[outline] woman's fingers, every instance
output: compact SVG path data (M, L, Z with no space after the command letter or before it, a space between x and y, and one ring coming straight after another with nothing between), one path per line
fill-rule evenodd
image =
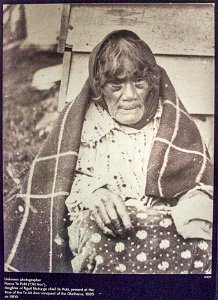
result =
M121 220L123 225L126 230L130 230L132 226L130 217L128 213L125 205L121 198L117 197L117 199L114 203L117 211L117 213Z
M104 234L109 236L116 237L116 236L112 230L105 226L102 228L102 230Z
M102 230L105 234L109 234L114 233L119 236L124 237L126 231L131 229L132 226L130 218L125 206L124 202L120 196L110 191L111 190L101 188L95 191L92 198L90 202L90 209L95 220L97 224Z
M112 222L108 214L105 206L104 203L101 202L99 205L99 213L105 225L111 229Z
M107 227L106 226L102 219L101 218L101 217L98 211L97 210L93 210L92 213L92 215L98 227L102 230L104 234L115 237L115 235L112 231L112 230Z
M93 193L92 198L89 205L89 208L95 221L99 228L101 228L104 233L108 235L115 236L116 233L117 235L117 232L112 223L113 223L112 219L110 218L116 218L117 215L115 209L114 212L110 209L109 210L111 213L111 215L109 214L105 204L111 202L110 196L110 192L106 189L99 189ZM115 212L115 217L114 215Z
M113 202L111 201L109 201L105 203L106 208L107 212L108 215L110 219L115 232L119 235L122 236L124 233L124 228L123 228L120 220L115 207Z

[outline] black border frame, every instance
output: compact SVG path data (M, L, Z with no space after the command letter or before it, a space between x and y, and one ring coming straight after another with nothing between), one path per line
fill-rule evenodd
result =
M4 278L37 278L49 286L54 287L91 288L95 289L95 296L91 299L114 300L112 299L151 300L165 300L170 299L175 300L179 299L188 300L212 300L218 299L218 257L217 253L218 249L218 238L217 234L218 230L218 207L217 203L218 199L218 102L217 98L218 94L218 89L215 83L215 133L214 140L215 145L214 152L214 215L213 238L213 256L212 275L125 275L107 275L93 274L35 273L9 273L4 272L3 234L0 235L0 281L1 285L0 290L0 299L4 299L4 288L3 284ZM3 0L1 3L1 12L3 15L2 4L54 4L62 3L87 4L91 3L96 4L102 3L103 4L115 4L164 3L184 3L202 3L215 5L215 42L216 48L218 36L217 32L218 24L217 16L218 10L216 1L165 1L161 0L143 1L112 1L111 2L94 0L89 1L45 0L47 1L39 0L27 1L21 0ZM46 296L22 295L18 300L41 299L39 300L50 299L84 299L87 297L71 296L52 297ZM217 55L215 55L215 82L218 82L218 75L217 68L218 62ZM0 217L1 232L3 232L3 200L1 203L1 219ZM1 171L1 182L3 182L3 176ZM2 120L2 106L0 114ZM3 54L3 46L0 53ZM1 167L3 163L1 155ZM2 68L2 59L1 61L1 70ZM3 198L3 190L1 194Z

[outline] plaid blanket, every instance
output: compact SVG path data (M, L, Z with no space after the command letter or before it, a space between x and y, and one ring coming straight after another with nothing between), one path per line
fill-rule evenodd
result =
M5 221L5 251L6 261L5 270L10 271L43 272L73 272L70 263L72 254L69 249L69 243L66 229L68 225L67 214L65 203L65 199L69 195L74 176L80 144L82 127L87 107L93 93L92 81L90 76L80 93L74 102L69 103L61 113L56 124L33 163L26 183L22 192L18 197L9 219ZM154 142L149 160L146 189L145 194L150 196L167 198L169 202L189 190L194 188L206 191L213 181L212 166L207 150L197 127L190 117L176 94L173 86L164 69L157 66L160 70L160 81L159 92L163 105L163 111L158 132ZM91 60L95 60L97 53L96 48ZM12 236L13 242L8 236Z

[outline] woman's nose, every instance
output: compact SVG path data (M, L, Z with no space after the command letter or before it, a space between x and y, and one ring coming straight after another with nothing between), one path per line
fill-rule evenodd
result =
M130 101L136 99L137 97L135 87L131 82L129 82L125 84L124 92L123 93L123 98L122 96L123 100L125 100Z

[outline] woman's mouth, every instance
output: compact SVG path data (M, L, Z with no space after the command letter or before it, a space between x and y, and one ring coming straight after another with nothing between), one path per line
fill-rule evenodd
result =
M139 108L138 104L137 106L133 105L135 106L122 106L118 109L125 110L129 111L127 110L133 110Z

